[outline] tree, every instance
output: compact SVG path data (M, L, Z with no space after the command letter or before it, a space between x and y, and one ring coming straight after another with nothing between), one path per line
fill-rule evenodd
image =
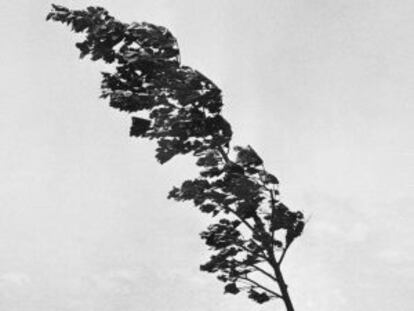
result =
M291 244L303 232L304 218L301 212L292 211L279 200L279 180L265 169L263 161L251 146L231 148L232 128L220 112L223 105L221 91L213 82L197 70L181 64L177 40L166 28L148 23L123 23L117 20L102 7L89 7L85 10L73 10L54 4L46 19L70 25L74 32L87 34L83 42L76 43L81 59L89 54L93 61L101 60L114 66L114 72L102 72L102 98L109 98L109 106L132 115L130 136L150 139L157 142L156 158L162 164L181 154L193 154L196 158L196 164L201 170L198 178L184 181L181 186L172 189L167 197L179 201L192 201L200 211L211 215L216 221L201 233L201 237L213 253L208 262L201 265L200 270L216 274L218 279L224 283L224 292L231 294L247 292L249 298L261 304L274 299L282 299L288 311L294 309L281 268L282 263Z

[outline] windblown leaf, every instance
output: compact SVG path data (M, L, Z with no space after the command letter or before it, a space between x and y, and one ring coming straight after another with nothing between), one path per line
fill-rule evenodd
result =
M231 283L227 284L224 288L224 293L234 294L232 295L234 295L239 293L240 291L236 285L235 283Z
M130 136L134 136L139 137L145 135L145 134L148 130L150 126L150 121L146 119L136 117L132 117L132 125L130 131Z
M270 300L270 298L267 294L263 292L261 293L256 291L252 289L251 289L249 293L249 298L250 298L260 304L262 304Z

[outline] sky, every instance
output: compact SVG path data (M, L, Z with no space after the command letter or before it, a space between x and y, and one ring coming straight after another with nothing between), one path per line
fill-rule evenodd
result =
M235 144L254 146L269 168L282 182L282 200L293 209L303 211L308 221L304 234L293 245L284 263L285 275L297 311L389 310L402 311L414 309L413 207L414 203L414 107L414 2L410 0L391 1L381 0L264 0L258 1L132 0L78 1L60 0L60 4L75 8L97 5L104 7L123 22L145 21L165 26L178 38L184 64L194 67L212 79L223 91L225 104L224 115L232 123ZM198 234L210 221L189 204L182 204L167 200L166 196L171 187L197 174L193 159L182 156L161 167L154 159L154 144L128 137L130 117L109 108L104 100L99 99L100 71L108 69L101 64L79 59L74 44L80 38L63 25L44 21L52 2L42 0L17 0L3 2L0 14L0 32L3 42L0 52L1 69L0 142L0 309L10 311L226 311L283 310L282 305L271 303L260 306L241 296L223 295L222 285L211 275L199 271L199 266L209 256Z

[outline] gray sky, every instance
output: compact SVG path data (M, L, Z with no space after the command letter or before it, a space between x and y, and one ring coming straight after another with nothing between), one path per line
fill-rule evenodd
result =
M310 219L305 233L292 248L285 263L286 276L297 310L318 311L414 310L413 213L414 195L414 107L414 1L323 0L219 1L170 0L64 1L60 4L81 8L93 4L102 5L122 21L147 21L169 27L179 40L183 62L205 73L223 89L226 103L225 115L233 126L236 144L252 144L266 161L266 166L281 179L283 200L294 209L303 210ZM128 138L129 117L108 108L106 101L98 100L101 64L78 60L78 53L73 45L77 37L64 26L43 21L50 7L50 1L13 0L2 3L0 32L4 42L1 49L0 172L0 309L10 311L221 311L274 310L274 304L259 306L240 296L222 296L222 288L212 275L199 272L198 267L209 255L197 234L209 221L189 205L167 201L166 194L172 186L196 174L191 158L179 158L164 166L156 163L151 143Z

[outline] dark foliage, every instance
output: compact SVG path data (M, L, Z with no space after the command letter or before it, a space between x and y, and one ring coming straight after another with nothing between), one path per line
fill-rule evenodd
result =
M55 4L46 19L70 25L73 31L86 34L84 40L76 44L82 58L89 56L93 61L100 60L113 65L115 71L102 73L102 98L109 98L109 106L133 115L130 135L157 141L156 157L160 163L165 163L177 155L192 153L197 159L196 163L201 169L200 176L193 180L186 180L182 185L171 190L168 197L180 201L192 201L201 212L220 218L201 233L201 237L214 254L201 266L201 270L217 274L219 280L225 283L224 293L237 294L244 290L252 300L262 303L278 297L283 299L288 310L293 310L287 290L280 270L280 266L290 244L302 233L304 222L302 213L290 211L279 199L278 179L266 170L261 159L253 148L237 146L230 150L232 133L231 126L221 115L222 101L221 91L212 81L196 70L181 64L177 40L166 28L147 23L121 23L101 7L89 7L85 10L71 10ZM278 284L280 293L263 285L258 274ZM146 111L146 118L139 117L139 113Z

